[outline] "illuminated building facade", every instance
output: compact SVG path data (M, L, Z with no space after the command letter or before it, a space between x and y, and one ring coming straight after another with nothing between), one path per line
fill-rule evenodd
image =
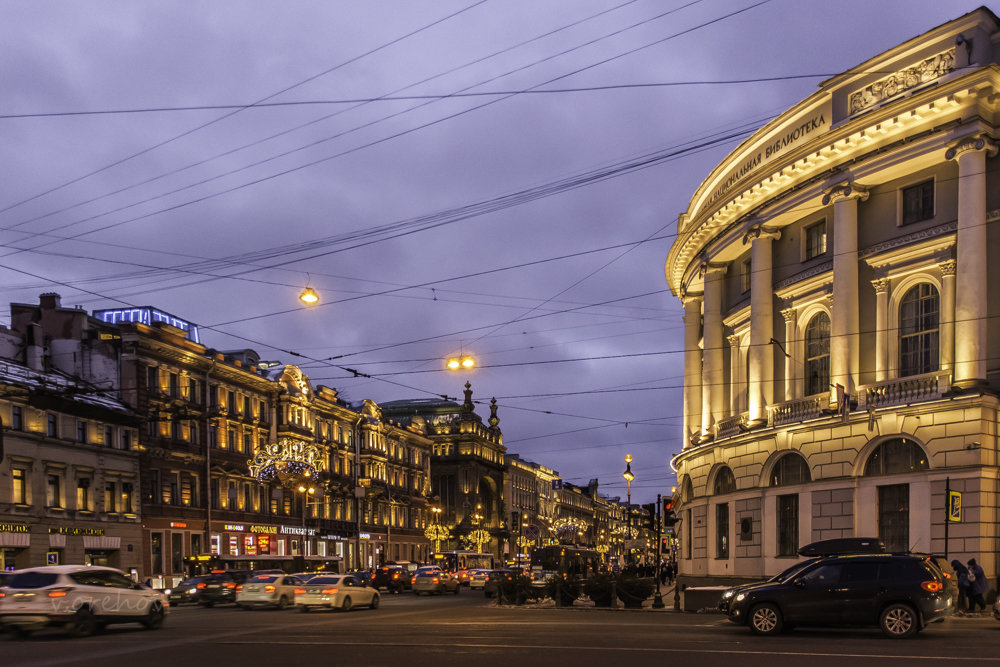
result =
M1000 289L1000 164L997 159L1000 43L997 16L983 7L925 33L820 84L819 90L760 129L719 164L694 193L666 262L666 279L685 310L684 445L673 461L679 480L680 572L689 578L758 577L782 571L801 545L820 539L878 535L889 547L978 559L992 579L997 571L998 440L996 432L1000 370Z

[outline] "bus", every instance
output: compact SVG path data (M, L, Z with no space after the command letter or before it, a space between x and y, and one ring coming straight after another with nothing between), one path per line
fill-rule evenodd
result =
M230 570L251 571L268 569L279 570L287 573L310 572L320 572L339 573L343 571L341 557L316 556L243 555L236 556L209 554L201 554L184 558L188 577L221 570Z
M494 558L492 554L463 550L444 551L432 554L432 564L440 567L444 570L455 574L461 584L469 584L468 569L481 569L490 570L494 569Z
M531 556L531 570L536 579L543 580L551 575L558 574L565 577L582 578L587 578L599 571L601 560L600 554L596 550L569 545L549 545L533 548Z

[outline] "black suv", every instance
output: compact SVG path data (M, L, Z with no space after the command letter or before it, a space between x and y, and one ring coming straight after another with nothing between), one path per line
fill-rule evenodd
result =
M954 611L954 600L945 587L944 577L939 569L922 557L906 554L884 554L873 553L821 557L782 581L766 582L741 588L729 603L728 618L734 623L748 625L754 633L762 635L776 634L794 626L862 626L877 625L889 637L902 638L911 636L931 623L942 620Z
M378 590L386 590L391 593L397 594L402 592L411 588L410 575L403 566L395 565L384 565L379 567L375 571L371 581L371 585Z
M218 603L235 603L236 587L248 580L248 573L244 571L214 571L203 580L196 585L197 591L197 603L203 606L211 607Z

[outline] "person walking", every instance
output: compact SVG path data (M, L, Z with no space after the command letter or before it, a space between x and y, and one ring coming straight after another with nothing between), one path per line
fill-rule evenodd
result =
M978 564L974 558L968 560L968 565L970 585L970 591L968 611L971 613L975 611L978 604L984 612L986 608L983 596L989 589L989 583L983 570Z
M969 579L969 569L957 559L950 562L953 569L957 580L958 596L955 607L957 613L962 614L969 605L971 583Z

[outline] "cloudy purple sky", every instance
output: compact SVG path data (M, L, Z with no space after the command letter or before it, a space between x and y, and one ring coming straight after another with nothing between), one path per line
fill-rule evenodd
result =
M312 1L0 2L0 270L3 302L35 302L41 292L59 291L65 304L92 309L151 304L203 326L203 342L217 349L256 348L264 358L301 365L315 383L337 388L349 401L459 396L468 379L479 401L497 397L507 450L554 468L574 484L598 477L604 494L624 496L624 454L634 455L633 501L647 502L672 485L668 460L681 444L682 327L680 303L667 292L662 268L681 212L701 179L750 131L814 91L820 81L978 6L953 0L446 0ZM476 354L481 366L472 373L448 374L440 359L462 351ZM305 310L295 297L309 283L321 294L322 304Z

